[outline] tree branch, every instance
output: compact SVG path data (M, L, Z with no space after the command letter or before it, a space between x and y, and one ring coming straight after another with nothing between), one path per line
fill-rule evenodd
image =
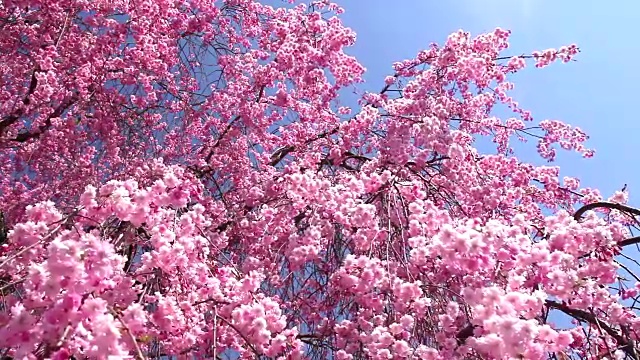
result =
M609 325L600 320L592 313L583 310L573 309L564 304L550 300L546 300L545 303L548 307L558 310L576 319L585 321L600 328L616 341L620 349L624 351L630 358L637 360L639 359L635 346L635 342L631 339L627 340L613 328Z
M20 108L16 110L11 114L6 116L0 123L0 136L6 128L16 122L24 113L24 108ZM34 93L37 86L37 82L36 73L40 71L37 67L32 73L29 88L25 96L22 101L25 106L30 104L30 96Z
M599 208L603 208L614 209L623 212L629 213L640 217L640 210L626 205L615 203L602 201L600 202L596 202L588 204L580 208L574 215L574 219L579 221L582 217L587 211L592 210Z

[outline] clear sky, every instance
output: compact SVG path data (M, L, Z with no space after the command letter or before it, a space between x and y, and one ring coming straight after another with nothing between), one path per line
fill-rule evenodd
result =
M348 52L356 56L367 68L365 90L380 90L385 75L391 74L393 62L412 57L433 42L441 44L446 40L447 35L460 29L477 34L499 27L512 30L511 47L505 54L514 55L575 43L582 49L575 63L564 64L558 63L544 69L528 68L512 78L516 85L513 95L524 108L531 110L536 120L557 119L582 128L590 136L589 147L596 149L596 156L590 160L559 150L556 164L561 165L562 175L580 177L584 186L599 188L605 198L628 183L632 205L640 206L640 124L634 112L640 101L636 84L640 83L640 42L637 37L640 20L640 2L630 0L611 2L592 0L468 0L446 1L422 0L333 0L347 10L342 16L345 24L357 32L357 43ZM518 146L518 158L542 165L546 162L535 157L535 138L523 147Z

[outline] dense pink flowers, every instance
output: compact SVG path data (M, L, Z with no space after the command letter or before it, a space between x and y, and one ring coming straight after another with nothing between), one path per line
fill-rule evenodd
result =
M630 230L640 212L625 205L629 196L624 189L605 199L596 189L582 188L579 179L561 176L558 166L536 166L516 159L511 142L536 138L538 155L551 162L560 148L592 157L584 131L557 120L537 120L512 97L511 73L571 60L579 51L575 45L517 56L506 54L510 32L501 28L475 37L461 30L410 58L392 64L379 92L363 92L355 109L340 96L362 82L365 68L344 50L354 44L357 35L338 18L344 10L326 0L279 9L251 0L32 1L5 1L0 8L0 216L0 355L18 359L215 357L293 359L502 359L637 358L640 322L633 306L640 288L623 248L638 242ZM486 155L473 146L479 136L495 142L496 153ZM505 120L494 115L493 108L501 103L514 112Z

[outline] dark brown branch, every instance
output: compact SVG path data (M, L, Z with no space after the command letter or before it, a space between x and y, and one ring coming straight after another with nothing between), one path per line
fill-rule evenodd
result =
M21 143L26 142L31 139L36 139L38 138L51 127L51 117L50 117L44 122L46 123L38 127L38 130L31 132L28 131L19 133L15 138L11 139L11 141L19 142Z
M211 159L214 154L215 150L221 143L226 134L229 132L235 122L236 122L242 117L239 115L232 120L227 125L224 131L220 135L215 143L205 158L205 162L208 163ZM262 85L257 95L256 102L259 102L263 96L265 88L265 85Z
M285 157L291 152L295 150L295 146L286 146L276 150L271 156L271 160L269 164L271 166L275 166Z
M587 322L592 325L600 328L616 341L618 347L622 350L631 358L637 360L639 359L636 347L635 346L635 341L622 335L609 325L597 318L593 313L577 309L573 309L566 305L552 300L546 300L545 303L547 307L558 310L576 319ZM469 324L456 334L456 338L459 345L463 345L469 337L473 336L476 326Z
M456 334L456 338L459 345L463 345L469 337L473 336L476 326L471 324L468 325L462 329Z
M7 242L9 229L6 223L5 217L3 212L0 212L0 246Z
M640 209L635 208L625 205L616 203L606 202L597 202L586 205L580 208L574 215L574 219L580 220L587 211L592 210L599 208L605 208L612 209L638 216L640 216ZM618 242L618 246L622 248L623 247L640 243L640 236L635 236Z
M19 108L9 115L4 118L0 123L0 136L6 128L16 122L24 113L24 108ZM39 70L36 68L33 72L31 78L29 88L25 96L22 101L25 106L30 104L31 100L30 101L30 96L34 93L37 86L37 81L36 74Z
M622 350L631 358L637 360L639 359L635 346L635 342L631 339L627 339L610 326L597 318L593 313L582 310L573 309L564 304L549 300L545 301L546 306L560 311L576 319L584 321L600 328L616 341L618 347Z
M624 247L630 245L639 244L640 242L640 236L636 236L636 237L629 238L622 241L618 242L618 244L620 247Z
M73 97L58 106L46 119L44 124L38 127L38 130L31 132L22 132L17 135L12 141L21 142L25 142L31 139L36 139L45 132L51 127L51 120L59 117L76 102L77 98Z
M574 215L575 220L579 221L582 217L587 211L592 210L599 208L605 208L617 210L623 212L629 213L640 217L640 210L626 205L615 203L607 202L601 201L603 202L596 202L588 204L580 208Z

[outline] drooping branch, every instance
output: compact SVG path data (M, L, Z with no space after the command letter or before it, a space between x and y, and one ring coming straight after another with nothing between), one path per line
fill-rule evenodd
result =
M593 313L577 309L573 309L564 304L550 300L545 301L546 306L560 311L573 318L587 322L592 325L600 328L616 341L618 348L626 353L630 358L638 360L638 353L636 348L635 341L631 339L627 339L612 327L596 317Z

